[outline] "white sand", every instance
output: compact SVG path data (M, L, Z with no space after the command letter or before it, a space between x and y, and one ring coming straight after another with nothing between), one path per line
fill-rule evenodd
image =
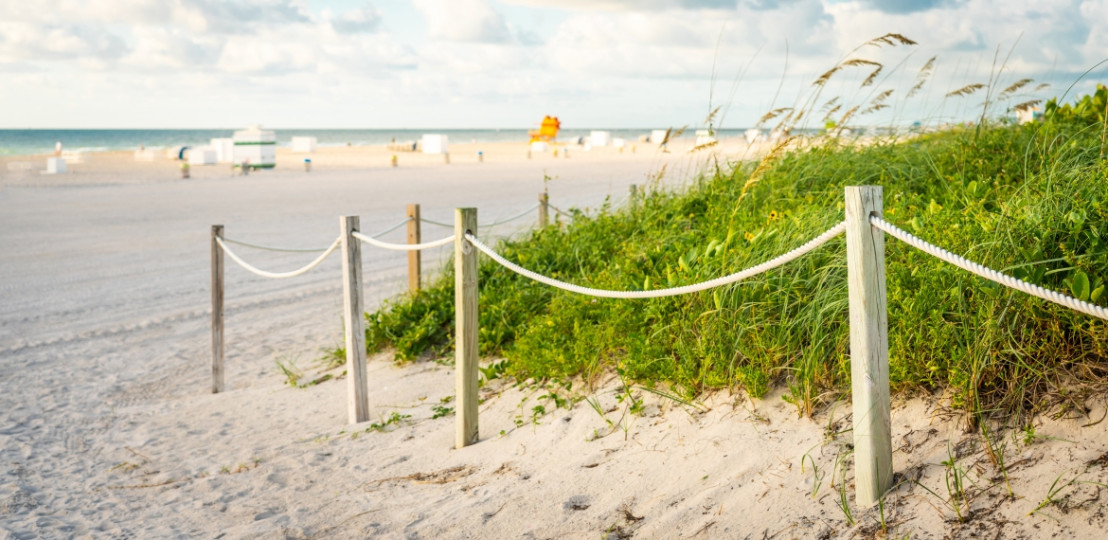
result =
M425 217L449 221L452 207L476 205L484 222L533 205L546 172L554 206L595 206L610 194L617 200L663 165L682 174L697 167L683 154L573 152L570 159L532 156L509 147L487 151L481 165L456 151L449 166L414 157L392 170L379 151L334 148L320 154L310 175L295 166L303 156L284 155L278 170L233 178L224 168L193 168L194 180L181 181L173 163L133 164L126 155L99 155L58 177L10 171L0 167L0 538L112 537L419 538L772 538L871 537L878 532L880 512L852 507L854 527L837 506L841 476L832 472L850 440L847 402L804 420L776 393L758 401L722 392L702 397L697 409L635 389L646 405L642 415L626 415L617 380L608 377L593 393L575 385L571 396L596 396L604 418L583 400L558 410L543 388L517 388L495 381L482 391L481 443L453 451L453 416L431 420L434 407L452 393L452 370L427 361L396 368L385 355L370 359L371 408L378 423L397 413L411 416L379 433L367 425L345 426L345 382L333 380L302 390L287 387L274 361L294 361L312 377L321 374L311 361L341 341L339 258L298 279L269 282L227 263L228 393L210 395L208 226L225 223L227 237L279 246L324 247L337 235L339 214L359 214L368 232L402 220L405 203L420 202ZM981 448L979 435L962 433L960 417L946 414L939 397L898 400L893 412L895 471L909 481L893 492L884 513L890 537L1102 538L1107 490L1089 482L1108 483L1108 423L1093 424L1106 413L1098 399L1088 417L1038 421L1033 439L1011 431L1001 437L1014 499ZM367 309L403 289L405 256L365 249ZM960 524L947 501L948 448L968 477L970 519ZM312 255L267 253L237 250L266 269L295 269ZM1052 489L1075 477L1046 508L1028 517ZM445 251L427 256L430 270Z

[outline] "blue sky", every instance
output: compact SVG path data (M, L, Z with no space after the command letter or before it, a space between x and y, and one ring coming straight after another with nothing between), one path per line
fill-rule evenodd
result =
M984 91L960 99L945 95L963 85L994 80L994 93L1025 77L1035 80L995 105L996 114L1019 102L1061 95L1074 81L1079 94L1108 79L1105 63L1080 82L1079 74L1108 58L1108 0L554 0L35 0L0 0L0 128L232 128L255 123L276 127L395 128L531 127L546 114L558 115L567 127L647 128L703 124L709 110L720 105L714 124L746 128L771 109L817 102L817 109L836 95L843 109L867 110L879 94L891 90L886 109L853 117L851 123L874 124L951 121L974 117L984 100ZM859 59L883 65L873 85L861 86L872 68L844 67L816 96L812 81L844 59ZM890 32L910 37L917 45L857 46ZM922 68L933 56L936 60L924 86L908 99Z

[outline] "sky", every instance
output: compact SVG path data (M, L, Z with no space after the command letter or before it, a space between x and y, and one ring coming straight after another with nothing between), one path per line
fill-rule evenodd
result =
M946 122L975 118L988 100L992 116L1001 115L1020 102L1086 93L1108 78L1108 0L135 0L0 0L0 128L236 128L251 124L282 128L524 128L536 126L544 115L557 115L566 128L750 127L775 108L810 109L805 122L817 123L856 108L849 122L869 125ZM812 84L829 69L852 59L820 87ZM968 95L946 95L975 82L987 86ZM893 32L917 43L911 46L897 39L865 44ZM1003 91L1024 78L1033 80L1012 92ZM880 66L871 84L862 84Z

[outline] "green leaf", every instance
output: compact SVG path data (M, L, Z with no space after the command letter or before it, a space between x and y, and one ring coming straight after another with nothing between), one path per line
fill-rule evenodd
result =
M1046 266L1038 266L1030 275L1031 279L1030 282L1038 285L1042 284L1044 278L1046 273Z
M708 246L705 250L705 256L708 257L714 256L718 251L718 249L721 245L718 240L713 239L709 242Z
M1105 291L1105 285L1102 284L1091 292L1089 299L1089 301L1093 302L1097 302Z
M1090 297L1089 277L1082 271L1077 271L1074 275L1070 287L1075 298L1084 301L1088 301Z

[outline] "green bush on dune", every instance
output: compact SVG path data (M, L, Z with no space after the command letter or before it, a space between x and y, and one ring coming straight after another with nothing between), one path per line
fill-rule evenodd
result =
M779 155L750 182L754 166L743 163L678 193L653 189L635 212L609 208L499 243L497 250L509 259L545 275L594 288L642 290L695 283L755 265L802 244L843 219L843 187L851 185L883 185L885 219L926 240L1011 275L1104 306L1108 268L1108 162L1104 158L1104 121L1052 108L1042 124L947 130L899 141L860 146L831 139L813 148ZM562 379L580 376L589 384L610 370L648 386L663 384L688 397L710 389L742 389L759 396L776 384L788 385L787 398L805 413L850 391L845 244L841 237L796 261L744 282L696 294L653 300L610 300L567 293L526 280L482 257L480 268L480 342L482 355L507 358L506 373L519 379ZM949 389L955 406L974 412L1030 412L1045 404L1078 403L1081 391L1097 387L1108 373L1108 330L1104 322L987 282L886 236L891 382L897 391ZM398 361L451 351L453 331L453 274L449 267L420 294L402 297L367 315L367 343L371 352L394 346Z

